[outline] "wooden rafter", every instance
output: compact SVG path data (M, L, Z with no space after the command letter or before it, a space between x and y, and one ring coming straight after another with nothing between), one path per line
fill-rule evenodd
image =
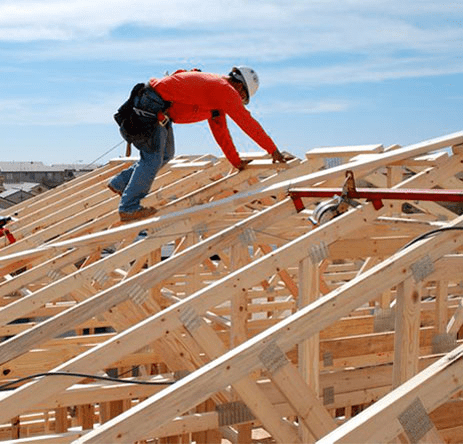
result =
M287 193L294 186L341 186L346 169L371 187L414 188L461 188L463 131L405 147L375 145L318 149L281 167L266 156L250 155L250 167L239 173L232 171L226 160L207 156L178 156L159 173L145 203L160 207L157 217L121 226L117 217L118 198L105 189L107 180L134 160L120 159L11 209L20 217L10 226L19 241L0 248L0 351L0 382L39 372L130 374L132 379L155 380L161 376L168 386L124 386L72 376L43 377L0 394L0 440L14 438L21 442L26 433L30 442L129 442L172 435L182 436L182 442L224 440L252 443L251 431L264 430L275 442L388 442L399 436L412 442L409 414L415 408L427 425L420 439L440 440L463 435L458 428L444 428L441 416L449 402L461 402L460 340L463 260L458 210L432 202L407 202L414 212L405 212L401 202L391 202L377 212L368 202L317 228L308 220L318 200L304 198L305 210L298 214ZM410 244L415 238L435 228L453 229ZM390 418L391 427L376 427L378 414ZM446 378L451 379L438 398L436 387Z

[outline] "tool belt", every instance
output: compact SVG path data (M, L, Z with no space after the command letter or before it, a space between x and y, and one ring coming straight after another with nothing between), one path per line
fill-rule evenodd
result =
M150 86L143 84L136 84L132 90L129 98L118 110L114 117L120 128L120 132L122 136L128 143L132 144L138 149L150 152L155 152L157 145L155 138L160 128L164 127L169 124L170 120L167 111L171 103L163 100Z

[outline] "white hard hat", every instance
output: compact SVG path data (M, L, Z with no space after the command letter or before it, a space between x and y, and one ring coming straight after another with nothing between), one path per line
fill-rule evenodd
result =
M250 98L255 94L259 86L259 79L257 73L252 69L248 67L242 66L233 67L231 73L230 71L230 76L243 83L246 89L248 96L248 103Z

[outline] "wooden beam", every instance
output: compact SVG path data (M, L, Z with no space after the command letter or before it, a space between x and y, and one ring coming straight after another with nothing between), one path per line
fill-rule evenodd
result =
M463 344L445 356L390 393L379 400L372 406L324 437L318 442L322 444L364 442L389 442L404 431L403 424L405 420L400 421L399 416L409 413L408 417L413 418L413 412L416 420L425 425L429 424L430 429L434 426L427 418L427 414L442 404L455 393L461 390L463 382ZM425 433L414 441L417 442L425 436L427 428L421 426L417 431ZM414 426L412 418L410 426Z
M241 233L255 225L267 224L284 216L296 212L291 202L289 198L282 203L276 205L267 211L262 212L211 237L196 246L190 248L181 253L146 270L133 277L123 281L80 304L48 320L0 345L0 362L4 362L17 356L44 341L65 332L72 326L78 325L95 315L103 313L118 304L128 299L128 293L135 284L142 288L150 287L161 281L181 267L187 264L194 264L198 259L207 257L220 246L223 247L235 241ZM177 227L169 226L175 230ZM154 242L158 241L154 238Z
M393 387L397 387L409 379L417 373L418 369L419 348L420 312L421 295L419 289L414 283L412 278L406 279L397 286L397 301L395 313L396 317L394 353Z
M398 283L412 276L412 270L406 269L427 251L432 262L443 255L463 244L463 239L457 234L445 231L438 239L432 238L410 247L395 255L334 292L331 297L325 297L303 309L261 334L251 339L244 345L228 353L207 366L198 370L188 377L188 382L153 396L115 421L106 424L96 431L79 440L77 443L113 441L123 440L129 435L131 440L136 439L133 424L148 423L142 419L146 416L152 419L149 426L138 434L145 437L148 433L148 428L155 429L176 414L172 407L182 410L189 408L194 399L205 396L220 389L259 367L259 356L268 345L278 337L278 346L284 351L291 345L318 331L335 319L361 305L382 290ZM463 226L463 216L453 222L459 226ZM216 377L221 374L220 382Z

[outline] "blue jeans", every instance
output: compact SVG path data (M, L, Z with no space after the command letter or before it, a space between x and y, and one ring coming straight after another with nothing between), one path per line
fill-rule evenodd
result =
M172 123L170 122L164 127L158 124L156 130L153 135L150 145L154 144L155 148L154 152L144 150L142 146L137 147L140 151L140 158L137 162L114 177L109 183L115 190L121 192L122 195L119 206L119 212L133 213L141 208L140 201L148 194L157 173L163 165L173 158L175 150Z

